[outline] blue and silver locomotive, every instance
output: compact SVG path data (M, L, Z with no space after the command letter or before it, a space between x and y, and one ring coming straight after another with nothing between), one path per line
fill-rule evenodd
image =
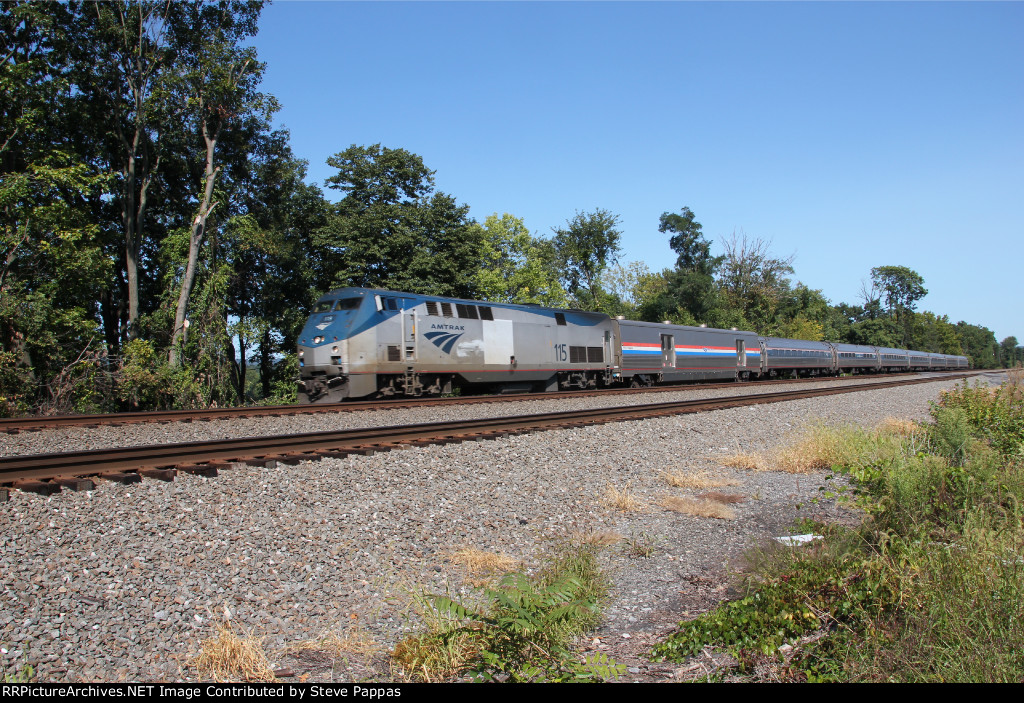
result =
M449 394L456 390L547 391L699 380L756 378L784 374L810 376L862 371L967 368L967 358L863 346L762 337L752 332L629 321L594 312L476 301L363 288L341 288L319 298L298 340L300 402L331 402L350 398Z

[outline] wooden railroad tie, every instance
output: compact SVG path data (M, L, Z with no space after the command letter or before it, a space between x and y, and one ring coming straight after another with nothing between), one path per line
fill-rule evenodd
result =
M58 484L62 487L73 491L92 490L95 488L95 483L91 480L83 478L72 477L70 478L60 477L53 480L53 482Z
M100 478L125 485L128 485L141 482L142 478L138 473L112 472L106 472L99 475Z
M13 488L23 491L34 493L45 496L49 496L61 491L61 486L56 483L26 479L13 482Z

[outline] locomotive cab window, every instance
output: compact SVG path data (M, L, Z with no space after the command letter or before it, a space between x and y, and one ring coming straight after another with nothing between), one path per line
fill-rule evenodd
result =
M557 325L562 326L566 326L566 322L565 317L563 313L556 312L554 314Z
M330 300L332 301L323 301L316 303L314 308L313 313L322 313L329 312L333 307L333 306L336 301Z
M338 300L335 309L336 310L340 311L357 309L360 305L363 299L359 297L354 297L350 298L345 298Z

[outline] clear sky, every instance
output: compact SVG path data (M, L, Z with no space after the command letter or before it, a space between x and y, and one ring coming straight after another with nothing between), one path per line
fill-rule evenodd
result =
M435 173L437 188L469 206L475 219L506 211L522 218L533 232L546 236L578 211L605 209L620 216L624 261L641 260L657 271L675 262L666 237L657 231L659 215L689 206L720 254L720 241L736 232L771 241L774 254L796 254L794 279L820 290L833 302L855 303L872 266L906 265L922 275L929 293L918 308L991 328L999 340L1013 334L1024 344L1020 276L1024 247L1024 3L656 2L278 2L264 10L255 44L267 66L263 87L283 103L276 121L290 130L295 154L309 162L309 179L320 184L335 172L324 161L353 144L381 144L418 153Z

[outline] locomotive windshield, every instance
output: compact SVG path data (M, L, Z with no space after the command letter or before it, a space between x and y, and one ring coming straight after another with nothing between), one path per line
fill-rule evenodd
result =
M357 297L345 298L338 300L331 300L321 301L316 304L313 310L314 314L326 313L332 310L353 310L359 307L363 298Z

